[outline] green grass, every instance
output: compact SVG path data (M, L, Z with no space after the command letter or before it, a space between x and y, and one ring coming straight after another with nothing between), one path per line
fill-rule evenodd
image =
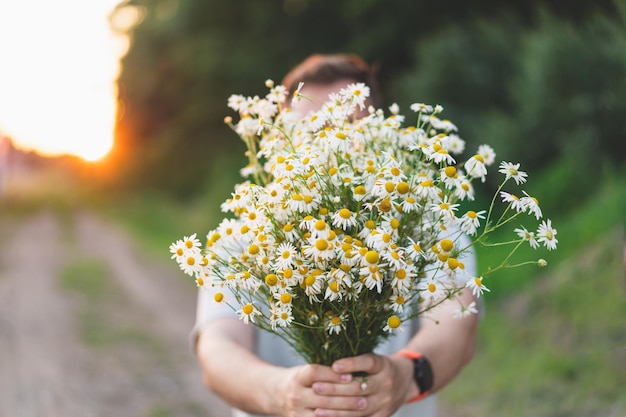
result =
M445 401L460 408L467 407L475 411L470 415L547 416L581 416L601 415L626 416L626 399L623 394L626 382L626 280L623 255L624 237L619 228L603 234L587 242L588 249L540 275L516 294L487 303L486 313L478 334L478 352L474 360L442 394Z

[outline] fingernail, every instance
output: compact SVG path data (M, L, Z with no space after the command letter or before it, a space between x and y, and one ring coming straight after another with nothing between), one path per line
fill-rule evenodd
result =
M314 392L318 394L321 394L323 390L322 385L318 383L314 383L312 387Z
M350 374L342 374L341 377L341 381L344 382L351 382L352 380L352 375Z
M316 410L315 412L315 416L318 417L326 417L327 415L326 411L324 410Z
M342 372L344 368L344 366L340 363L336 363L332 365L332 369L337 372Z
M366 399L362 397L358 399L357 404L358 408L360 409L364 409L366 407L367 403Z

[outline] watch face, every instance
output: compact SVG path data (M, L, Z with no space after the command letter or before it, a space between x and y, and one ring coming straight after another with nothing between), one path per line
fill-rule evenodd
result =
M434 376L429 361L423 357L414 360L415 368L414 377L417 384L421 392L429 391L432 388Z

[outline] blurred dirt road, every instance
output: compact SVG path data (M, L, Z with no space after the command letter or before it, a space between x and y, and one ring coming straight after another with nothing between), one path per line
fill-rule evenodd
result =
M147 257L122 230L89 213L59 217L50 212L42 211L32 215L0 220L0 417L75 417L106 416L110 417L229 416L227 409L206 391L202 383L200 371L188 343L188 333L193 323L196 291L167 258L157 259ZM115 302L103 307L107 317L85 318L90 306L84 296L61 285L62 275L72 265L85 259L95 260L106 267L107 277L119 292ZM99 344L86 342L84 326L89 322L106 323L112 339Z

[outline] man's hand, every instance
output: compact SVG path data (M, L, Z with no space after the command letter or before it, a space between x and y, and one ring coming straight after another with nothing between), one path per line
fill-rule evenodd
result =
M339 416L350 417L363 416L363 411L367 404L365 394L360 388L360 379L352 377L350 373L334 371L331 367L317 365L306 365L287 369L273 376L278 389L277 396L282 399L280 406L280 415L284 417L323 417Z
M352 382L340 384L318 380L313 385L313 391L332 400L334 405L330 407L321 406L316 410L314 416L321 417L359 416L378 417L389 417L408 399L417 394L417 388L413 382L411 362L407 358L372 354L368 354L355 357L340 359L333 364L331 369L338 375L350 375L356 372L366 373L367 377L354 377ZM348 401L341 403L341 407L348 406L350 411L339 411L338 402L342 397Z

